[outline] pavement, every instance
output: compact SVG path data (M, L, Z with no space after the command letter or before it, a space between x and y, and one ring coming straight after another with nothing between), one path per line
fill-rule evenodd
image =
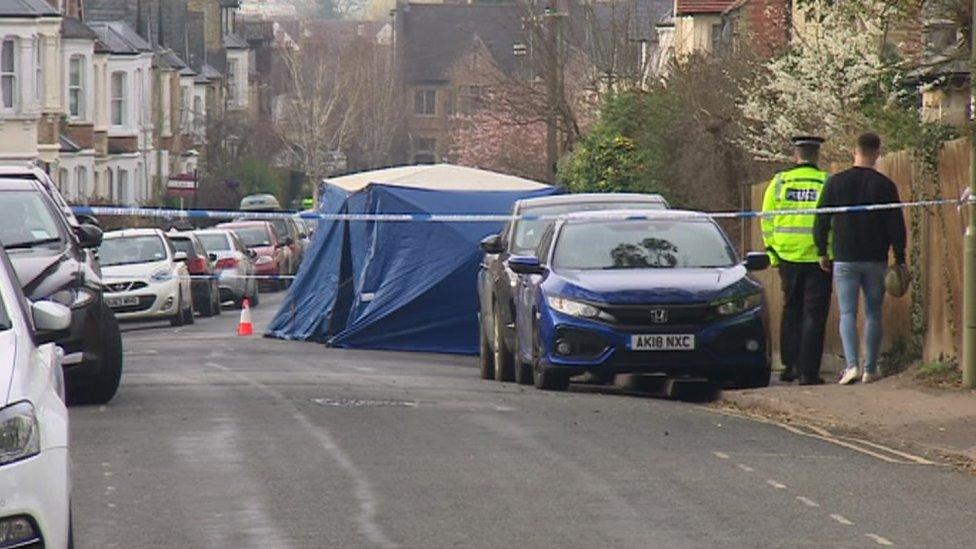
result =
M943 457L975 470L976 460L976 391L946 388L929 388L920 384L911 371L871 384L804 386L776 384L769 388L741 391L727 391L722 394L722 403L740 410L804 424L823 426L856 434L873 440L896 445L933 457Z
M124 325L126 364L119 396L106 406L72 408L73 506L78 548L497 548L524 547L594 548L971 547L976 478L922 457L819 427L810 431L768 420L758 421L702 405L577 386L563 394L480 380L473 357L328 349L318 344L236 337L236 314L226 314L181 329L159 324ZM269 320L282 296L265 294L253 314L259 331Z

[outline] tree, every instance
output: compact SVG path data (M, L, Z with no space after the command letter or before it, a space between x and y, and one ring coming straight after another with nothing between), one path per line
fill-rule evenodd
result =
M795 24L793 46L788 52L767 62L761 71L745 85L741 111L744 132L742 144L756 158L763 161L780 161L785 159L790 137L799 134L816 134L831 137L823 150L828 158L844 156L852 135L871 125L864 108L870 104L884 106L897 102L900 89L897 60L888 54L885 12L894 8L892 4L879 0L858 0L841 4L828 0L808 0L799 7L801 15Z

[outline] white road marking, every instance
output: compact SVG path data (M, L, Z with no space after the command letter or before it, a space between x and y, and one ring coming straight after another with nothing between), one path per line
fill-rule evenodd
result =
M714 455L720 459L725 459L725 460L729 459L729 455L725 453L717 451L714 451L713 454Z
M806 497L802 496L797 496L796 499L808 507L817 508L821 506L818 503Z
M865 536L874 541L880 545L887 546L893 546L894 543L887 539L876 534L870 533L872 534L866 534Z
M850 526L854 525L854 523L840 514L830 514L830 518L841 524L845 525Z
M243 374L214 362L207 362L206 365L236 377L274 399L287 405L291 408L293 418L297 424L304 428L317 440L319 444L346 473L353 484L353 491L359 504L359 515L357 519L361 531L372 544L385 548L395 548L399 546L384 533L376 518L378 511L378 501L366 476L338 444L332 434L326 427L313 424L293 403L277 390L258 382Z
M747 465L743 464L737 464L737 466L740 470L751 473L751 472L755 472L755 469L752 468Z
M767 481L765 482L769 485L777 489L783 490L787 489L787 486L777 481L772 479L765 480Z

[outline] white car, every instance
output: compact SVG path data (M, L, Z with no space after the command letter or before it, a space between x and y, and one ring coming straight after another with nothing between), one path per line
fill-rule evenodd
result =
M98 250L104 282L108 289L104 300L119 320L145 319L168 319L174 327L194 323L190 276L185 262L187 254L176 251L163 232L157 229L127 229L105 233L103 241Z
M245 246L234 232L229 230L210 229L195 231L207 252L215 258L215 271L218 277L218 282L221 301L233 301L236 307L241 308L244 299L248 297L251 307L259 305L259 294L258 281L254 277L255 273L254 260L256 253Z
M59 331L69 329L72 312L63 305L50 301L39 301L32 304L25 298L5 252L0 248L0 547L42 547L64 549L70 545L70 468L68 438L68 412L64 402L64 385L61 364L62 350L52 343L36 345L36 332L42 330Z

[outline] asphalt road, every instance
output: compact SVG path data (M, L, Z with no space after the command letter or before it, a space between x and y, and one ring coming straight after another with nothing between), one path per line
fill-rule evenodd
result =
M165 325L125 325L126 368L120 393L109 406L72 409L75 534L78 548L475 547L645 548L738 547L974 547L976 479L942 466L897 463L836 444L790 432L777 426L720 414L698 404L580 390L556 395L478 379L474 358L333 350L317 345L235 336L236 313L226 313L179 330ZM254 316L259 330L270 317L281 296L264 296Z

